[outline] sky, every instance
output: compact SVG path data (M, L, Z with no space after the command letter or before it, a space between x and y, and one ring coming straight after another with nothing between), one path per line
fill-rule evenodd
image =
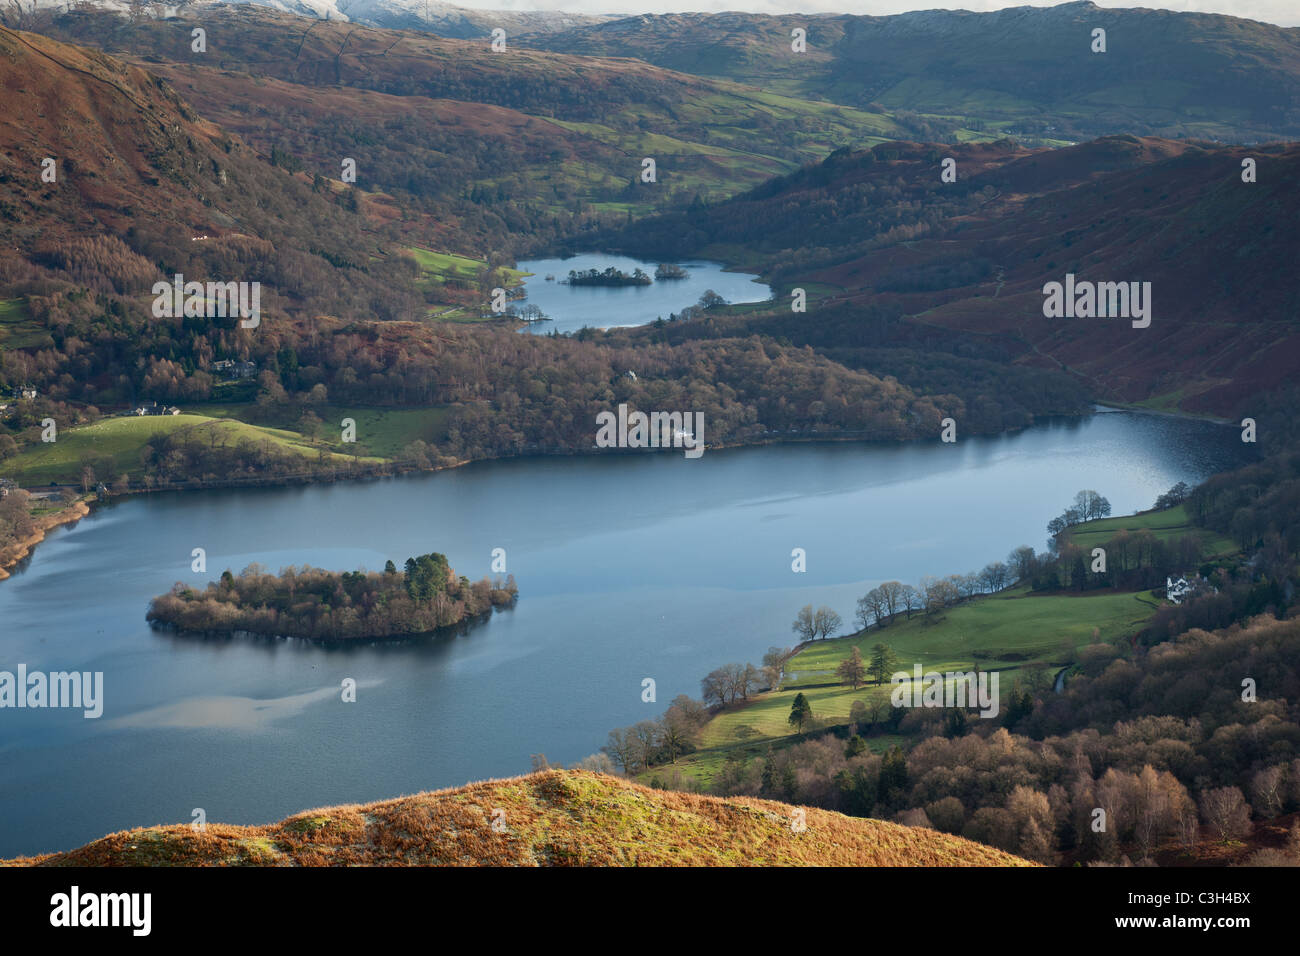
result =
M1066 0L1010 0L836 0L450 0L454 5L468 8L508 10L560 10L572 13L641 13L742 11L769 14L803 12L849 13L863 15L888 15L914 10L938 9L993 10L1014 6L1052 6ZM1218 13L1288 26L1300 26L1300 0L1122 0L1099 0L1098 7L1143 7L1184 12Z

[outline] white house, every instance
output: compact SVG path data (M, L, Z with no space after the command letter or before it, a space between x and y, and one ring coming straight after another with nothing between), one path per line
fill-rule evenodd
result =
M1203 577L1197 576L1190 581L1184 576L1180 576L1177 580L1167 577L1166 596L1173 604L1178 605L1188 598L1200 592L1218 593L1218 588L1213 586Z
M1166 596L1174 605L1179 605L1185 597L1193 592L1194 586L1183 577L1180 577L1177 581L1167 576L1166 592Z
M163 406L151 401L135 408L131 414L138 416L179 415L180 411L179 407L173 406Z

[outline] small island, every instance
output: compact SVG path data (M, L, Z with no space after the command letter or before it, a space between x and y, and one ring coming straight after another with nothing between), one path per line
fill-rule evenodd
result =
M593 269L578 271L572 270L568 273L567 284L577 286L625 286L650 285L653 281L650 276L638 267L630 275L610 266L603 270Z
M456 575L444 555L436 552L408 559L402 572L390 560L382 573L363 571L337 573L309 567L282 569L279 575L268 574L260 565L252 564L237 576L227 570L203 591L180 583L150 602L147 618L151 625L185 632L230 634L241 632L274 637L293 637L324 641L397 639L433 633L487 618L495 608L512 606L518 597L513 575L493 581L485 577L475 583Z
M654 276L655 280L669 280L686 279L689 274L686 269L678 265L665 263L662 263L657 266Z

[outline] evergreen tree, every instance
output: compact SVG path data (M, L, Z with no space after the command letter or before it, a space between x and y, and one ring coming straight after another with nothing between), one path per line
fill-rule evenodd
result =
M896 745L889 750L882 759L878 787L878 802L886 804L893 804L903 800L908 784L906 758L901 748Z
M898 668L898 659L888 644L878 643L873 647L869 670L871 675L877 684L882 684Z
M803 726L812 716L812 708L804 695L801 691L796 696L792 705L791 713L788 718L790 725L797 727L802 734Z
M771 797L776 795L778 786L776 771L776 766L770 751L765 758L761 770L760 784L762 794Z

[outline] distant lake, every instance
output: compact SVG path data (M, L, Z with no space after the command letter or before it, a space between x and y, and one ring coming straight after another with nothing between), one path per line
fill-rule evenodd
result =
M536 323L528 329L536 334L577 331L583 327L608 328L644 325L696 304L705 291L712 289L732 304L763 301L771 298L771 290L754 275L736 272L725 272L719 263L692 260L675 262L689 272L685 279L656 280L649 286L602 287L596 286L571 286L562 282L570 271L603 270L611 266L630 275L638 267L653 277L658 262L606 254L584 254L565 259L554 258L520 261L517 268L535 274L524 280L525 301L512 300L512 304L529 304L538 306L552 321ZM554 281L546 281L546 275L554 275Z
M0 710L0 856L65 849L129 826L187 822L199 806L211 821L261 824L310 807L388 797L528 771L531 753L568 764L598 750L611 728L658 716L677 693L699 697L699 678L720 663L759 660L768 646L793 644L790 622L802 604L828 604L851 622L856 599L877 582L974 571L1024 543L1043 549L1046 524L1084 487L1106 494L1118 514L1146 508L1176 481L1194 482L1248 459L1237 429L1169 417L1110 412L1000 437L896 444L822 443L705 452L697 461L676 453L507 460L430 474L358 483L163 494L118 500L40 544L28 565L0 584L0 669L103 671L104 715L95 721L68 710ZM179 580L200 584L249 565L377 569L435 549L473 580L487 573L498 546L519 583L520 603L464 637L414 643L337 648L259 640L203 640L153 632L144 621L147 602ZM359 685L356 703L342 703L339 682L351 676ZM207 550L207 573L191 573L191 550ZM645 676L657 680L657 704L640 701ZM807 573L790 571L795 546L807 551Z

